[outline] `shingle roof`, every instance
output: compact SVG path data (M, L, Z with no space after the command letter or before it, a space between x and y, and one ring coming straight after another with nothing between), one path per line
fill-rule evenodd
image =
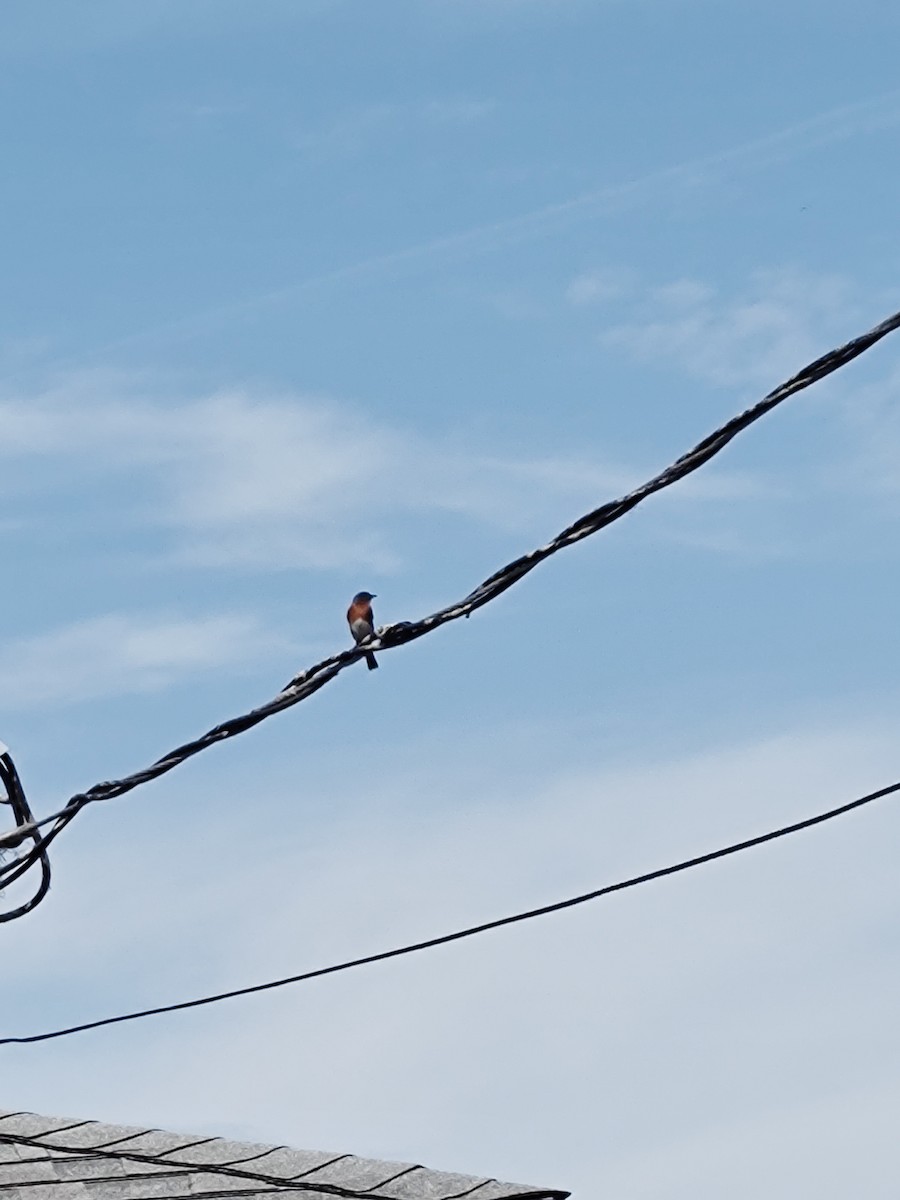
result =
M390 1163L348 1155L307 1151L207 1137L193 1137L159 1131L0 1110L0 1199L5 1200L202 1200L271 1200L324 1200L336 1197L381 1200L562 1200L570 1194L562 1190L520 1186L489 1179L434 1171L414 1164Z

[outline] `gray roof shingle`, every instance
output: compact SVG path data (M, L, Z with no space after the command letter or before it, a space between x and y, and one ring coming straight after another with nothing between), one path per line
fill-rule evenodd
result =
M239 1197L243 1200L327 1200L340 1196L346 1200L566 1200L568 1191L521 1186L484 1178L434 1171L415 1164L382 1162L345 1154L314 1152L207 1137L191 1137L167 1132L0 1110L0 1200L212 1200Z

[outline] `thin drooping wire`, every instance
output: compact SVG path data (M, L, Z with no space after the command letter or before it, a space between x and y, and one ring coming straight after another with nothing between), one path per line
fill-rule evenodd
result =
M304 982L424 951L507 926L565 910L736 854L814 827L863 807L900 790L899 781L878 790L796 822L712 851L559 901L402 946L278 979L201 997L98 1019L39 1034L0 1037L0 1045L37 1043L103 1027L203 1006Z
M5 794L5 798L0 797L0 804L10 808L18 829L33 826L33 817L12 758L7 749L0 743L0 784ZM51 867L46 849L41 849L36 860L40 863L40 877L32 896L12 909L0 912L0 923L9 922L33 910L43 899L49 890L51 878ZM5 886L15 882L29 867L10 870ZM33 828L26 836L36 845L40 840L37 829Z
M172 750L149 767L118 780L103 782L73 796L60 811L0 836L0 848L20 846L26 836L49 823L53 827L24 852L0 870L0 887L29 868L83 808L94 802L116 798L164 774L209 747L243 733L269 717L310 697L347 667L372 650L385 650L406 644L451 621L466 617L504 592L545 559L618 520L651 495L675 484L712 459L737 435L788 398L844 366L900 326L899 311L865 333L813 361L741 414L736 415L657 475L624 496L608 502L578 519L546 544L499 569L461 601L416 622L400 622L383 627L376 636L298 673L270 702L219 725L198 738Z

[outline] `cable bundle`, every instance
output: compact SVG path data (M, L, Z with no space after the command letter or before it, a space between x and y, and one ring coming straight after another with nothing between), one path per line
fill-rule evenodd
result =
M0 742L0 785L4 794L0 795L0 805L10 807L17 830L25 828L29 831L21 834L22 838L33 843L28 854L2 866L2 880L4 888L17 881L37 863L40 868L40 879L34 892L28 900L14 908L4 911L0 908L0 923L7 922L22 916L36 907L46 895L50 887L51 870L48 854L37 829L16 769L8 748Z

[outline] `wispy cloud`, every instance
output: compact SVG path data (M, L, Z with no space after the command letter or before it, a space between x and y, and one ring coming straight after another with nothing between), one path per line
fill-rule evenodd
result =
M413 521L447 514L488 527L545 537L560 522L639 483L643 472L631 466L561 454L516 459L434 441L421 434L376 423L352 406L321 398L236 391L185 399L149 398L126 379L94 376L73 379L41 397L0 402L0 460L12 518L27 519L30 495L39 489L42 505L54 494L57 514L68 491L100 491L119 523L163 532L162 558L187 565L271 568L364 566L385 571L397 563L398 538L387 533L403 517ZM748 481L712 474L685 492L686 500L747 496ZM367 513L363 528L358 513Z
M42 634L4 642L0 647L0 707L18 708L72 702L102 697L163 690L179 680L213 668L258 659L260 652L272 650L276 642L252 617L221 615L198 619L113 613L69 624Z
M434 136L453 127L463 127L482 120L493 110L494 102L487 99L459 96L433 98L413 103L381 102L358 106L318 124L312 124L294 134L292 141L296 149L322 157L355 155L375 142L390 137L424 134Z
M611 269L604 271L596 270L579 274L569 284L565 293L567 301L574 306L579 307L603 304L628 294L634 282L629 272Z
M636 358L666 366L676 365L694 378L717 386L769 388L810 359L830 348L833 338L840 340L853 330L860 304L849 282L835 276L814 276L793 269L757 272L739 294L725 296L701 280L683 279L642 289L630 303L626 320L606 325L600 336L607 345L620 347Z

